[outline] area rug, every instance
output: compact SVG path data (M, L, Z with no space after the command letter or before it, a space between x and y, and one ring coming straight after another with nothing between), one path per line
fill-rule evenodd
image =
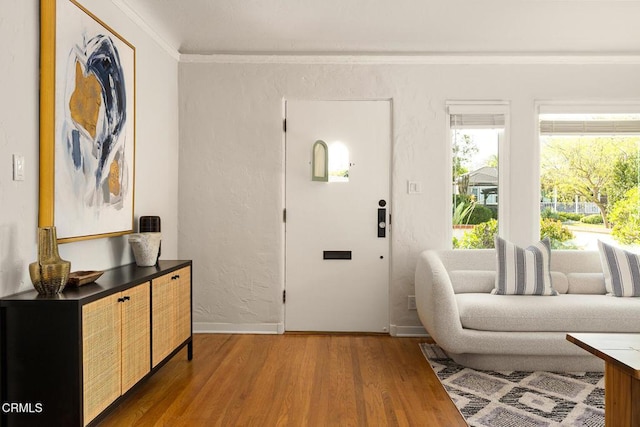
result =
M451 360L441 348L433 344L421 343L420 348L454 403L470 426L505 427L571 426L604 427L604 385L603 374L598 372L578 372L568 373L505 371L480 371L464 367Z

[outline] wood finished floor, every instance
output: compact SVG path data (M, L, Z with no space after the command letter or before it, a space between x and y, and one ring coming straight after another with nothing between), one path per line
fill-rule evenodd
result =
M408 426L451 427L467 425L451 401L420 351L418 344L425 340L417 338L393 338L388 336L301 334L269 335L240 335L198 334L194 337L194 356L191 362L187 361L186 348L132 393L99 426L114 426Z

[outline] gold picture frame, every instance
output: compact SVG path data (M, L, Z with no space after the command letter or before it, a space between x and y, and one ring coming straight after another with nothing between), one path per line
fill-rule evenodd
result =
M134 46L75 0L41 0L40 143L39 212L38 227L57 226L58 243L123 235L133 232L135 191L135 106L136 52Z

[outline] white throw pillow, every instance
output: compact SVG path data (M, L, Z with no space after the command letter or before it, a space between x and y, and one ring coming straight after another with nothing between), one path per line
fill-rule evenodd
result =
M496 236L495 241L497 264L497 270L495 288L491 293L501 295L542 295L553 296L558 295L557 291L553 290L550 271L550 258L551 252L549 239L545 239L526 248L521 248L506 240Z
M598 240L598 245L605 281L606 290L608 294L618 297L640 297L640 256L631 252L610 245Z

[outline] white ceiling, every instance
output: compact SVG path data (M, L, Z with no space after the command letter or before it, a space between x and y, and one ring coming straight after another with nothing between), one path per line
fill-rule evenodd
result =
M113 0L131 9L171 47L183 54L217 54L238 53L263 54L576 54L640 54L640 0Z

